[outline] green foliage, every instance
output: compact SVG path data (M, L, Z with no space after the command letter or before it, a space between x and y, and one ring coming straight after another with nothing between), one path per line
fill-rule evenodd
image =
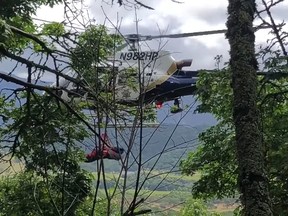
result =
M64 157L66 153L70 148L74 148L75 151L73 155L68 156L67 161L69 161L73 164L78 162L82 155L75 142L79 142L89 135L86 130L76 117L74 117L66 110L58 106L58 104L48 98L33 94L33 99L30 100L29 104L27 103L21 107L14 109L10 117L10 123L7 128L7 133L18 133L18 140L14 140L19 143L19 148L16 152L16 156L20 158L25 158L27 169L32 169L39 170L39 172L43 172L44 162L40 158L46 158L51 166L49 169L57 170L57 166L63 166L58 164L57 157L54 152L57 151L59 157ZM32 155L29 157L26 155ZM21 129L19 133L19 128Z
M181 166L182 172L190 176L197 171L201 173L201 178L193 186L193 193L195 197L208 199L214 197L221 198L227 196L237 196L237 167L235 149L235 139L232 115L232 90L230 86L231 75L228 68L218 73L203 73L198 83L198 96L202 103L198 108L198 112L211 112L218 118L218 124L200 134L199 139L201 144L195 152L191 152L186 160L182 161ZM258 88L258 104L261 110L261 118L262 130L264 134L263 139L267 153L267 160L270 195L273 205L273 210L275 215L286 215L288 207L287 205L288 201L284 194L287 194L288 170L286 166L287 162L288 147L287 149L288 138L287 134L288 128L286 123L288 119L287 94L287 79L285 75L281 77L280 74L270 79L260 77L260 84ZM269 72L279 72L286 73L287 69L286 62L287 58L277 58L277 54L274 59L268 58L264 69Z
M199 135L199 140L200 144L195 152L191 152L186 160L181 162L181 168L183 172L188 175L192 175L197 171L201 171L201 178L193 186L193 193L196 197L206 199L215 197L220 199L227 196L233 196L236 194L237 182L237 170L234 146L234 129L232 119L232 93L230 85L230 74L229 70L222 70L224 71L209 73L202 73L197 83L199 90L198 96L201 102L197 109L200 112L209 112L214 114L217 118L219 122L216 126L213 126Z
M191 152L186 160L182 161L180 165L183 173L190 175L193 175L197 171L201 171L201 177L193 186L192 192L196 197L206 199L215 197L220 199L225 197L235 196L237 185L237 171L236 160L234 150L234 135L233 130L220 123L219 124L210 128L206 131L200 134L199 137L200 144L195 152Z
M1 211L0 215L16 215L40 215L43 207L46 214L51 215L51 207L50 201L48 197L48 191L43 189L43 183L39 184L40 180L35 176L31 173L18 173L20 174L4 177L2 177L0 183L0 199ZM39 203L42 208L39 209Z
M82 203L81 204L77 210L76 209L75 215L80 216L84 216L91 215L93 206L94 198L93 196L90 196ZM107 200L103 195L103 198L101 198L97 199L97 204L96 202L94 213L93 215L96 216L100 216L107 215L107 208L108 204ZM119 211L119 203L118 203L112 202L114 203L110 203L110 214L108 215L118 216L118 215L120 216Z
M14 33L10 30L9 25L19 29L20 31L32 34L36 32L36 26L32 20L32 15L35 15L38 8L44 5L48 5L52 7L57 4L62 3L62 0L6 0L2 0L0 4L0 35L1 33L0 40L0 47L7 49L12 52L17 53L22 53L27 47L31 42L31 40L22 34Z
M231 124L232 118L232 98L233 96L231 88L231 72L228 67L228 69L216 70L212 72L207 72L203 71L200 75L199 79L197 82L197 87L198 91L197 98L201 101L201 105L198 106L196 110L201 113L212 113L219 121L223 121L227 124Z
M84 192L85 188L79 188L83 185L77 180L72 184L68 180L66 183L68 188L65 188L64 201L62 204L63 195L59 186L61 182L58 182L57 177L49 176L49 179L44 179L36 175L32 172L22 172L17 174L0 178L0 196L1 216L12 215L16 216L25 215L57 215L64 210L70 215L77 215L76 212L81 210L82 205L84 198L83 199Z
M6 48L6 44L3 42L6 41L12 34L11 30L4 20L1 20L0 18L0 47L2 47Z
M63 23L53 22L52 23L44 24L42 29L41 32L41 33L45 35L62 36L65 32L65 28Z
M96 71L95 67L102 64L98 64L105 59L113 54L114 48L118 46L122 42L119 36L109 34L105 26L101 25L92 25L86 29L78 38L77 45L73 51L72 58L72 64L75 70L80 71L87 81L92 79L95 83L95 78L98 79L97 73L101 74L102 71Z
M51 50L57 50L55 44L50 42L46 39L48 38L55 37L58 39L64 35L66 34L66 32L65 27L63 23L53 22L52 23L48 23L42 24L38 34L39 35L38 38L45 46ZM38 43L38 41L32 40L30 40L29 43L33 45L33 50L36 52L45 52L48 51L44 49L41 44Z
M31 22L24 22L21 18L17 17L14 17L7 21L0 18L0 32L3 36L0 36L0 47L10 51L11 52L18 54L22 53L24 49L26 49L31 42L31 40L25 36L13 32L12 28L13 28L16 27L17 31L22 32L26 32L27 34L36 32L36 26Z
M31 20L31 16L36 14L36 11L40 6L45 5L50 5L48 6L52 7L55 5L64 2L61 0L3 0L1 1L0 12L0 18L8 20L14 17L20 17L24 20L29 21Z
M190 198L186 203L184 207L181 210L181 216L216 216L220 216L220 214L212 212L209 212L206 205L200 200Z
M118 46L124 43L120 36L116 35L110 34L105 26L101 25L91 25L82 33L81 33L77 39L77 46L72 51L71 59L72 63L72 68L79 73L84 80L89 90L88 98L91 99L88 103L83 103L83 107L93 107L98 110L100 118L111 115L115 116L115 112L120 122L123 121L131 120L135 117L139 120L139 106L130 107L112 102L114 100L115 92L115 84L116 78L119 74L119 81L135 91L139 91L138 73L137 68L130 67L124 69L126 70L119 71L111 65L106 65L107 59L112 57ZM143 121L154 121L156 118L156 112L153 106L143 107L144 113Z
M92 177L78 165L84 158L83 151L79 148L79 143L88 136L86 129L77 118L73 116L49 97L41 96L34 93L30 97L25 104L20 107L13 107L13 103L6 105L5 117L9 119L6 123L2 125L1 134L1 138L13 141L10 150L15 157L24 162L25 168L24 172L18 175L5 178L0 183L0 187L4 187L1 200L4 206L11 206L4 211L2 211L3 215L22 215L22 208L26 209L25 215L42 215L56 215L60 212L64 211L70 215L74 215L79 206L91 192ZM25 193L29 195L21 202L18 200L23 199ZM29 205L34 206L29 209ZM12 210L16 213L11 214ZM26 98L27 94L22 96ZM74 110L77 111L77 106Z

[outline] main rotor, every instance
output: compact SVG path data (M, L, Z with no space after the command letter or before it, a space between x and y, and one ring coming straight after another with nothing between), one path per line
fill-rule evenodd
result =
M181 38L190 37L203 36L217 34L223 34L227 32L227 29L222 29L218 30L202 31L197 32L185 33L171 34L151 35L131 34L124 35L124 38L127 44L124 46L130 46L130 49L133 50L137 50L136 46L137 47L139 46L139 42L142 41L146 41L155 39L166 38ZM271 29L271 26L267 25L258 25L260 26L253 27L253 28L255 32L261 29ZM282 25L277 25L277 27L282 27Z
M129 49L132 51L136 51L137 49L138 46L139 48L139 43L140 41L144 41L148 40L147 36L143 36L139 34L127 34L126 36L125 34L125 39L127 43L128 46L129 44Z

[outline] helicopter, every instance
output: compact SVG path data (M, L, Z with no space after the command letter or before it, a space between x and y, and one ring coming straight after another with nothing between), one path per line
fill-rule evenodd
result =
M126 44L116 52L114 57L104 64L102 64L107 66L99 66L99 68L108 66L116 74L114 88L116 103L123 104L130 106L136 106L140 104L148 104L155 103L157 108L161 108L163 103L169 101L174 101L175 109L170 113L176 113L182 111L179 100L182 96L194 95L196 91L196 85L200 71L184 70L183 68L191 66L193 59L185 59L178 61L175 60L169 51L163 50L153 50L143 51L139 45L141 41L163 38L177 38L198 36L216 34L222 34L228 31L224 29L218 30L177 34L159 35L153 36L149 35L145 36L137 34L129 34L124 37ZM89 94L78 86L61 77L59 83L59 88L66 88L70 92L61 91L60 97L65 101L89 99ZM79 74L71 71L66 74L74 78L79 78ZM254 32L260 29L266 29L271 27L262 25L254 28ZM103 91L112 91L112 81L107 88L103 88ZM56 86L55 82L52 86Z
M201 71L185 70L185 68L190 67L193 61L192 59L175 60L170 52L166 50L141 50L141 46L139 46L139 42L147 40L151 40L159 38L177 38L216 34L222 34L228 30L222 30L206 31L200 32L177 34L150 36L145 36L137 34L131 34L125 36L126 45L121 47L109 61L99 65L98 70L106 69L115 75L115 80L109 80L103 84L97 83L102 86L103 92L110 92L114 91L116 103L123 104L129 106L142 106L148 104L155 103L156 107L161 109L163 102L174 101L174 108L169 111L174 114L184 111L180 104L181 96L194 95L197 90L196 84ZM93 97L86 90L62 77L60 77L58 84L53 83L52 86L67 90L58 92L58 96L66 102L75 102L86 101ZM97 147L90 153L86 155L86 162L88 163L103 159L121 160L124 149L114 146L106 140L108 140L106 133L105 136L101 137L102 149ZM72 70L65 74L75 79L80 79L85 86L85 79ZM255 30L269 28L268 26L261 26L253 29ZM105 79L101 80L101 76L98 77L103 83Z

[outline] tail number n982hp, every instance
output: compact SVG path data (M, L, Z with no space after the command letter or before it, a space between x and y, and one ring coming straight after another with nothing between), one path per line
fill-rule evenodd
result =
M126 53L121 53L120 55L120 59L123 60L153 60L157 58L158 56L158 52L124 52Z

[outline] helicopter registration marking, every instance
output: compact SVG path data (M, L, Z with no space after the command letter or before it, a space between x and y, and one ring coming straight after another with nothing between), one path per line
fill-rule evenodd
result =
M127 52L125 53L121 53L120 55L120 59L123 60L153 60L158 57L158 52Z

